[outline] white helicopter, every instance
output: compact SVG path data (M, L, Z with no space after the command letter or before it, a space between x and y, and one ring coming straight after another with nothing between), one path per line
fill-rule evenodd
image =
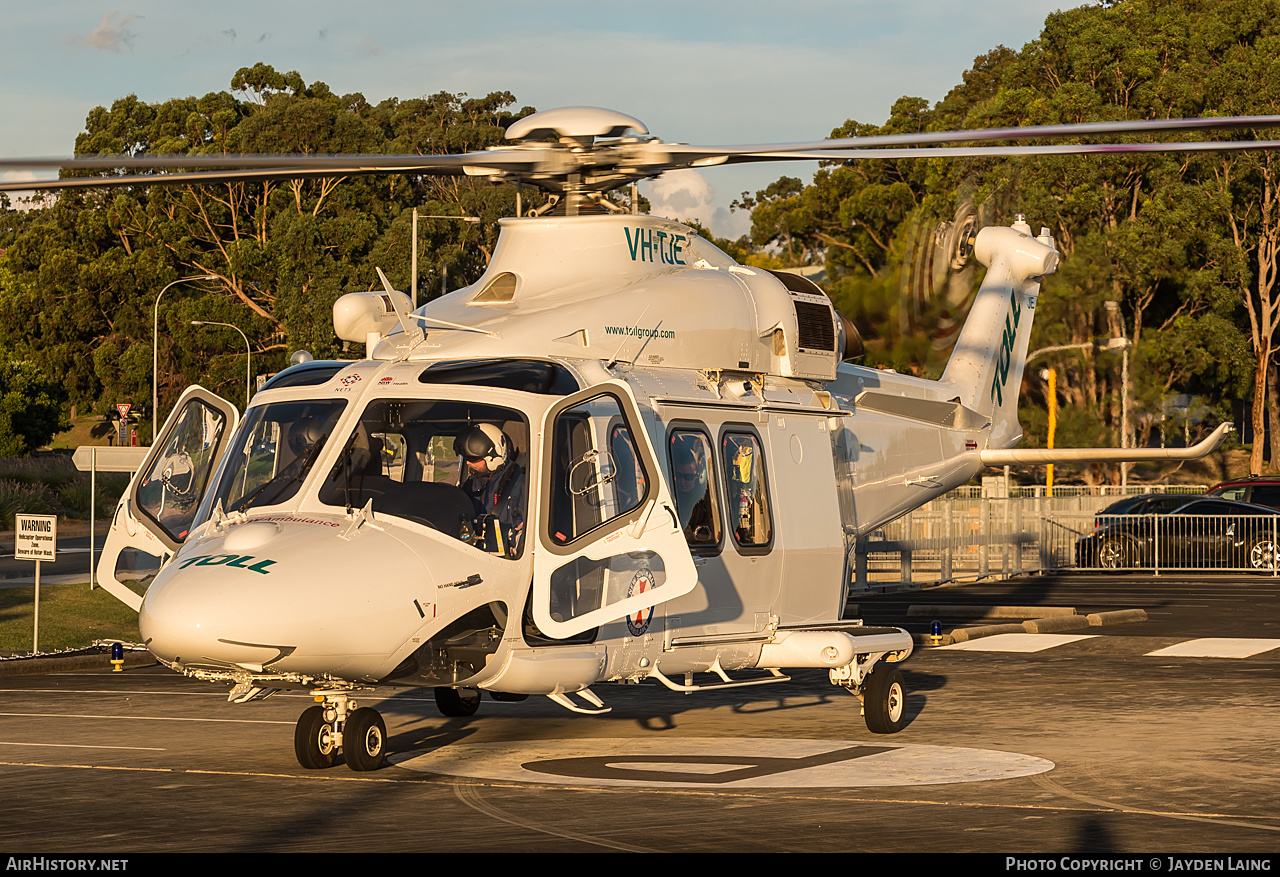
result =
M843 618L856 538L970 480L987 465L1199 458L1222 442L1230 423L1190 449L1018 450L1017 400L1041 280L1060 259L1048 228L1035 233L1020 215L1009 227L985 227L970 244L987 273L940 381L847 364L861 340L819 287L801 277L741 266L685 225L616 208L602 194L669 169L740 161L1211 148L1272 148L1275 143L1163 143L939 149L921 144L1280 124L1276 117L1127 123L861 138L759 147L695 147L652 140L640 120L606 109L575 107L533 114L508 129L511 145L461 156L203 157L3 161L12 167L203 169L175 174L66 179L7 188L142 185L384 172L466 174L539 187L553 194L551 210L502 220L499 244L479 281L418 308L383 279L385 291L345 295L333 307L337 337L367 346L363 361L304 361L272 377L244 412L198 386L184 392L116 510L99 569L104 588L137 610L144 643L164 665L192 677L231 684L230 699L244 703L286 689L309 690L317 701L296 724L295 753L303 768L326 768L341 754L354 771L383 765L387 730L376 710L356 707L353 696L380 686L429 686L445 716L471 716L486 691L497 701L543 695L579 714L607 712L595 684L649 682L683 693L785 682L790 668L818 668L859 697L871 732L895 733L907 723L902 663L914 648L909 633ZM127 548L161 557L164 565L142 597L118 578L117 560Z

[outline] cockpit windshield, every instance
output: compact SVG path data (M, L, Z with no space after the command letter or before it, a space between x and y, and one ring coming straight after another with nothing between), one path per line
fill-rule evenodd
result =
M252 408L242 423L231 447L229 459L213 492L209 508L220 501L225 512L244 512L253 508L283 503L295 496L323 449L329 436L347 404L343 398L273 403Z
M368 405L321 488L320 502L346 508L362 508L371 502L373 511L419 523L492 554L514 559L522 554L526 509L527 463L529 427L525 418L517 410L472 402L413 399L376 399Z

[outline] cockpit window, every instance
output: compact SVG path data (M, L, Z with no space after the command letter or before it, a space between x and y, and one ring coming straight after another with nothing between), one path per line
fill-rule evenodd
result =
M321 488L320 499L324 504L359 509L372 502L373 511L423 524L491 554L512 558L522 554L526 508L528 425L524 417L513 409L467 402L412 399L378 399L368 405Z
M333 428L346 406L346 400L312 400L266 404L250 409L231 445L230 458L212 495L212 503L221 502L223 509L228 513L286 502L296 494L320 455Z
M568 395L580 389L578 382L567 369L554 363L530 360L492 360L488 361L441 362L432 365L419 376L420 383L429 384L459 384L499 388L546 395Z
M301 386L317 386L328 382L336 374L343 369L350 366L351 362L331 361L312 361L292 366L276 374L260 390L278 389Z

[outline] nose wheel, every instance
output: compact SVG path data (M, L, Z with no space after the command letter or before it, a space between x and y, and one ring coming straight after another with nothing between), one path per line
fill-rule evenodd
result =
M323 694L316 697L323 697L323 704L311 707L303 712L295 728L295 754L300 765L309 770L325 769L333 765L340 750L347 764L353 771L362 772L375 770L382 766L386 748L386 730L384 721L378 712L371 708L356 708L356 703L343 694Z

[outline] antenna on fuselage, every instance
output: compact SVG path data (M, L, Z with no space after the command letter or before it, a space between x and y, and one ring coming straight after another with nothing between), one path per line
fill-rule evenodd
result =
M619 360L619 355L629 339L624 337L615 352L606 365L607 368L612 368ZM640 316L634 324L637 330L637 337L639 337L639 331L640 325L652 303L646 305Z
M376 267L375 269L387 293L392 307L397 317L401 330L406 336L410 336L410 331L411 324L396 298L396 296L391 294L397 292L391 284L383 271L380 267ZM422 330L423 338L425 339L425 330ZM412 327L417 330L417 326Z

